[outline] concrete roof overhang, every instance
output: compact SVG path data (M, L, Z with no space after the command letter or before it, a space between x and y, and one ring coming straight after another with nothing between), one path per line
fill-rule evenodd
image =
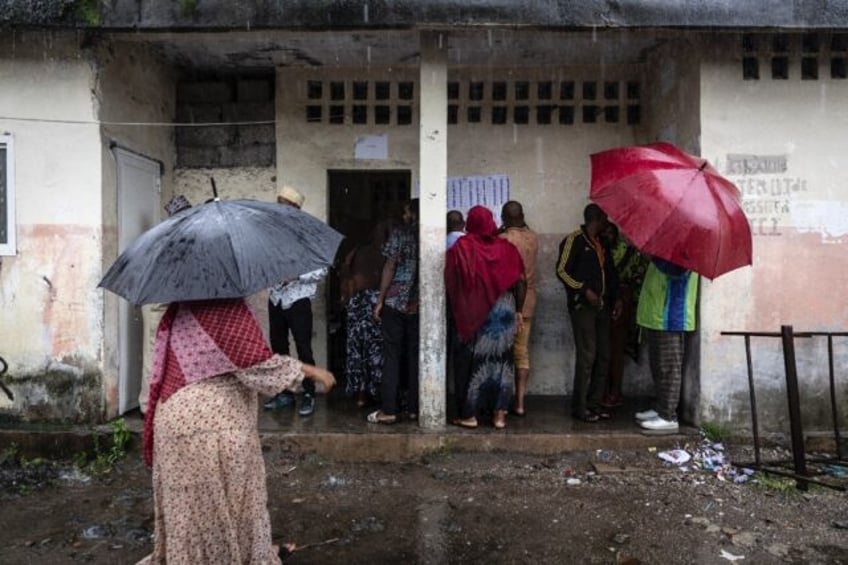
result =
M263 29L314 30L478 26L530 26L540 28L584 29L598 27L654 28L659 27L692 29L715 28L733 29L746 28L848 29L848 0L491 0L278 0L271 3L248 0L114 0L107 2L96 0L0 0L0 27L76 27L106 30L206 30Z
M152 33L144 34L122 33L110 34L115 42L142 43L158 51L166 61L181 69L247 72L267 70L279 67L332 68L389 67L417 66L419 62L419 32L411 30L331 31L315 32L265 30L261 32L244 32ZM647 50L679 32L645 31L576 32L492 28L488 29L439 31L447 48L448 65L452 67L531 67L635 64L643 60Z
M646 51L669 38L696 33L825 30L848 31L848 0L758 0L730 2L723 0L285 0L261 3L250 0L62 0L0 0L0 28L27 30L77 30L90 40L105 35L114 40L141 43L160 52L164 58L179 68L206 71L265 71L279 67L307 67L418 66L419 31L432 30L443 34L448 47L448 64L454 67L471 66L511 67L520 66L634 64L644 59Z

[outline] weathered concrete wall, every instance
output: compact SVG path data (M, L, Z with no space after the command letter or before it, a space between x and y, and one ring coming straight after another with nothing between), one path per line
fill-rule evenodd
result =
M92 94L97 82L96 69L89 56L78 48L78 34L17 33L0 35L3 56L0 60L0 111L4 117L56 120L52 122L0 119L0 130L12 133L15 145L18 255L2 258L0 269L0 353L9 363L9 373L5 378L16 395L14 403L0 397L0 415L20 419L92 421L101 418L103 408L100 381L103 339L102 292L95 288L101 274L102 224L100 187L102 183L100 130L95 121L97 108Z
M268 77L240 78L192 81L179 81L177 88L177 122L184 124L223 124L208 126L182 126L176 128L177 160L179 168L190 168L273 167L275 160L274 93L274 76Z
M842 290L848 269L848 173L844 166L844 149L848 143L848 113L844 110L848 94L848 80L831 79L827 49L819 57L819 80L801 80L798 38L790 43L788 80L772 80L770 58L759 53L760 80L742 80L741 39L733 35L705 50L701 87L702 154L741 188L745 208L753 227L754 267L741 269L702 285L702 415L705 419L733 422L741 427L749 424L746 362L742 337L721 337L722 330L779 332L781 324L793 325L796 331L845 331L848 326L848 300ZM796 351L804 424L807 429L830 429L827 355L825 338L796 339ZM768 430L782 429L787 419L784 367L780 339L752 338L753 361L761 424ZM848 344L844 338L835 338L834 351L842 429L848 421L848 389L843 378L848 368Z
M175 164L174 128L168 125L173 121L175 113L176 74L173 69L159 61L150 51L136 44L105 44L100 46L97 53L97 81L94 93L98 119L105 123L101 126L103 257L102 264L103 272L115 261L118 249L118 226L117 164L110 146L116 144L148 158L162 163L161 202L166 202L173 194L173 171ZM104 332L103 343L103 392L105 400L105 415L110 418L116 415L118 408L118 328L118 298L112 292L103 292L102 315ZM140 125L112 125L118 123L132 123Z

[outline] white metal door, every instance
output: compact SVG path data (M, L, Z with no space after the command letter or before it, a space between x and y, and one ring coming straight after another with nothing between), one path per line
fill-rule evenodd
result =
M161 168L159 163L119 148L113 149L117 165L118 221L118 245L120 253L142 233L159 222ZM138 406L138 397L141 383L143 340L144 338L141 309L120 298L119 313L119 413L122 414Z

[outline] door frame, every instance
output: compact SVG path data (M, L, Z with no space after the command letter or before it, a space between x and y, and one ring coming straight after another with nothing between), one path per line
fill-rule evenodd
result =
M343 231L342 226L338 226L337 215L333 213L333 208L340 205L334 199L334 181L340 177L347 175L358 177L369 187L369 195L373 195L375 188L367 179L370 175L375 179L391 177L404 177L406 194L405 199L412 198L414 188L412 184L413 173L412 169L402 168L378 169L360 169L334 168L327 170L326 198L327 206L327 224L345 235L345 239L336 258L339 262L343 261L350 245L357 243L357 238ZM327 365L331 370L335 370L337 375L344 375L344 363L338 364L338 357L344 358L344 350L339 351L339 338L346 335L344 311L339 309L338 294L338 273L333 272L327 277L326 296L326 331ZM372 199L369 210L373 213L379 213L378 206L392 207L392 204L379 204ZM383 214L388 214L388 210L383 210ZM341 315L341 319L337 319L337 315Z
M160 221L161 186L164 166L162 162L121 147L113 143L110 147L114 156L116 169L117 225L117 241L119 254L142 233ZM141 307L119 298L118 314L118 415L123 414L139 406L139 394L142 376L142 357L144 334ZM132 173L150 178L150 192L146 195L134 193L138 184L134 184Z

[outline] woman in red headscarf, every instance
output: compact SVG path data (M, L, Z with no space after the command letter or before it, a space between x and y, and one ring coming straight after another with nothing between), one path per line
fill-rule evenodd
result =
M449 302L460 341L471 350L472 359L470 375L456 375L455 389L459 405L459 417L451 423L465 427L477 427L477 415L494 412L493 424L496 429L505 428L505 418L512 397L514 384L514 367L511 349L525 295L524 270L519 251L509 242L497 236L497 228L490 210L481 206L475 206L468 212L465 235L446 254L445 279Z
M155 541L153 554L140 563L279 563L278 548L272 545L264 465L257 427L258 393L270 396L299 385L304 378L311 378L329 390L335 383L332 373L285 356L273 355L254 316L243 299L172 303L159 325L155 347L148 408L144 428L144 453L147 464L152 464L155 517Z

